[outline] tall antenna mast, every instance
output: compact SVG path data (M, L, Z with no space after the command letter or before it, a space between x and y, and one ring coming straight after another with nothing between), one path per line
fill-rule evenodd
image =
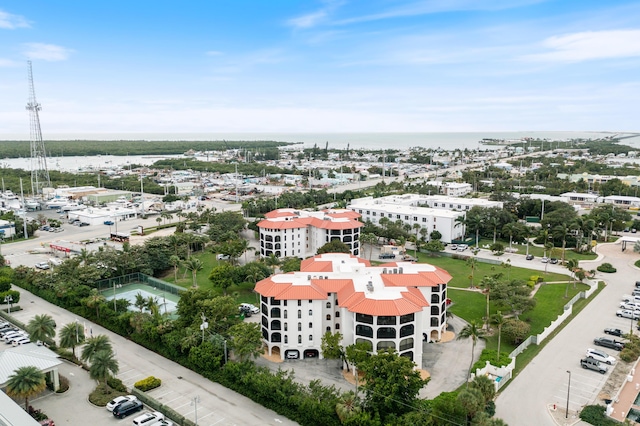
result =
M41 104L37 103L34 86L31 61L28 61L28 71L29 87L30 91L29 96L29 100L26 108L29 112L30 120L30 143L31 165L31 179L32 193L34 196L42 191L42 186L50 187L50 179L46 161L46 153L41 131L39 116L39 112L41 109Z

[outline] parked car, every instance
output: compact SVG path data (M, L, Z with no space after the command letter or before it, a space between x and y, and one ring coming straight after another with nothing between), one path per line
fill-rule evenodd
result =
M586 357L586 358L580 360L581 367L585 369L589 369L600 372L602 374L606 373L608 369L597 360L591 357Z
M602 363L608 364L609 365L613 365L616 361L616 360L613 356L609 355L603 351L597 349L589 348L586 351L586 353L587 357L591 357L597 360Z
M549 258L545 256L541 258L541 262L543 263L547 263L549 262Z
M396 255L392 253L382 253L377 257L380 259L395 259Z
M114 408L119 405L125 402L137 400L137 397L133 395L128 395L124 396L119 396L115 398L108 403L107 402L106 408L109 412L113 412Z
M243 303L239 306L244 309L248 309L252 314L256 314L260 313L260 309L254 305L249 303Z
M77 225L80 227L90 226L90 224L86 222L81 222Z
M534 255L530 254L529 254L527 255L526 256L526 260L532 260L534 259Z
M137 417L133 421L133 426L148 426L155 423L159 420L163 420L165 416L161 413L156 411L152 413L145 413Z
M114 225L114 222L110 220L107 220L102 223L105 225Z
M622 300L622 301L627 302L636 302L640 303L640 296L627 295L623 295Z
M26 344L31 342L29 337L24 336L12 340L11 343L14 346L18 346Z
M629 309L621 309L616 312L616 316L620 317L625 318L636 320L640 318L640 311L637 311Z
M174 426L174 424L172 421L165 419L161 419L163 420L158 420L158 421L148 426Z
M50 266L48 262L39 262L34 265L36 269L46 270L50 269Z
M464 244L459 244L457 247L457 251L459 252L463 252L468 249L468 245Z
M449 247L451 250L456 251L458 247L457 244L451 244Z
M599 337L594 339L594 344L616 350L621 351L624 347L624 343L620 341L611 338L605 337Z
M620 302L619 307L623 309L624 310L640 310L640 304L633 302Z
M558 264L558 260L557 258L553 258L553 257L549 259L549 263L554 264Z
M228 260L229 258L229 256L224 254L217 254L216 257L217 260Z
M612 335L617 337L621 337L626 334L626 333L621 330L622 329L614 328L605 328L604 331L605 335L606 334Z
M640 281L636 281L635 283L635 287L638 288L640 288Z
M137 400L129 401L120 404L115 407L112 412L113 416L121 419L129 415L142 410L144 407L140 401L136 399Z

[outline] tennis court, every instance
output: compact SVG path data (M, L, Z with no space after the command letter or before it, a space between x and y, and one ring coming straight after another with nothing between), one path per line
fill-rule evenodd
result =
M107 300L120 299L126 299L131 305L127 308L131 311L135 311L139 309L135 306L136 297L139 293L146 299L153 298L158 305L160 314L175 315L177 308L177 304L180 298L179 294L174 294L173 289L166 289L165 286L158 287L149 285L142 282L130 282L123 284L119 284L114 282L108 287L105 285L101 286L101 291ZM149 312L145 308L142 312Z

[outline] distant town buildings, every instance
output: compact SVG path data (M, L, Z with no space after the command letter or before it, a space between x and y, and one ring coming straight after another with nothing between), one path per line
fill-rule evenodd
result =
M349 247L353 255L358 256L360 252L360 228L365 225L358 221L361 215L347 209L331 209L317 212L292 209L278 209L266 214L264 219L258 223L260 244L260 257L268 257L273 255L279 258L290 257L297 257L303 259L316 254L318 249L333 240L339 240Z
M343 335L342 345L347 346L356 343L366 343L374 353L387 348L395 348L399 354L419 363L422 359L422 340L438 341L446 329L447 284L452 277L446 270L424 263L392 262L373 267L367 260L347 254L329 253L302 260L300 271L274 275L257 283L255 289L261 298L262 334L269 354L279 353L282 359L290 359L320 357L322 336L327 332L339 332Z

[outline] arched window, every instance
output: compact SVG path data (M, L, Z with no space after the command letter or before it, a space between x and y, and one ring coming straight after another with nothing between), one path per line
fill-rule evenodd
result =
M326 308L331 308L331 302L326 302Z
M396 347L395 342L391 341L379 341L377 345L377 351L381 351L382 350L391 348L395 349Z
M373 328L369 326L363 325L358 324L357 326L356 324L356 335L373 338Z
M284 325L284 330L285 332L288 331L288 323L285 322Z
M377 338L380 339L388 338L395 339L396 337L396 329L392 327L379 327L377 331Z
M308 327L309 329L313 328L313 323L311 322L308 323Z
M284 343L287 344L288 344L288 337L286 334L284 337Z
M367 344L368 348L369 352L370 351L373 349L373 345L371 341L367 340L368 339L357 338L355 342L356 343L363 343Z
M326 329L327 332L331 332L331 327L329 326L327 326Z
M412 349L414 346L414 339L412 338L408 338L400 341L399 351L404 351L408 349Z
M278 320L273 320L271 323L271 327L270 327L272 331L279 330L281 330L281 322Z
M326 315L326 320L331 320L331 315L329 314Z
M396 317L394 316L379 316L377 319L377 324L380 325L395 325L396 323Z
M340 329L340 324L338 323L336 324L335 325L335 329L338 330Z
M281 334L278 332L274 333L272 333L271 340L271 342L281 342Z
M301 344L302 342L302 336L300 335L298 335L298 344Z
M364 314L356 313L356 321L359 322L369 324L373 324L373 316Z
M409 336L414 334L414 325L412 324L407 324L409 325L402 326L400 329L400 337L402 337Z
M298 311L298 319L300 319L302 315L301 312L303 311L299 310Z
M283 318L286 319L287 319L287 310L283 310Z
M281 312L280 308L274 307L275 308L271 308L271 312L270 314L271 318L280 318L281 316Z
M302 325L299 321L298 323L298 331L301 331L302 327Z
M335 313L335 318L339 318L340 317L340 313L341 312L337 311Z

